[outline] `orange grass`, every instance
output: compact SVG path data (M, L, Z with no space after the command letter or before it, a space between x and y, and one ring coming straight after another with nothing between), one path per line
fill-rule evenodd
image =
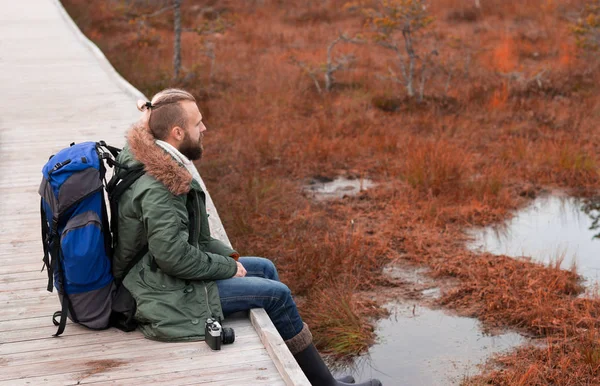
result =
M308 308L303 314L304 320L311 325L311 329L315 337L315 343L318 348L338 359L342 359L349 354L356 355L366 351L375 340L375 333L373 327L363 322L364 313L374 312L379 315L383 315L377 306L369 302L361 302L356 300L351 285L339 283L323 290L316 289L307 299L307 303L320 306Z

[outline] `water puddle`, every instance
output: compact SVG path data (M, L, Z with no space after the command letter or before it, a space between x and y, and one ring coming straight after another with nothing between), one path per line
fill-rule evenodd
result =
M324 177L315 177L310 181L309 185L305 186L304 190L312 194L316 198L322 200L337 198L342 198L345 196L354 196L365 190L371 188L376 185L369 179L350 179L343 177L332 179Z
M570 197L547 196L536 199L532 204L516 214L513 218L500 226L471 230L469 234L475 238L469 246L472 250L483 251L515 257L527 256L536 261L548 264L562 259L561 268L569 270L575 261L577 272L584 277L586 286L595 288L600 276L600 241L595 237L599 232L596 222L600 217L600 204L596 201L586 201Z
M351 374L359 381L374 377L380 379L384 385L439 385L458 384L467 376L480 373L479 365L483 365L491 355L505 351L524 343L526 339L514 332L495 336L486 335L481 331L479 323L476 319L448 315L440 310L434 310L414 305L388 305L393 316L378 322L376 329L379 342L370 348L368 355L357 358L351 365L339 366L335 371L336 375Z

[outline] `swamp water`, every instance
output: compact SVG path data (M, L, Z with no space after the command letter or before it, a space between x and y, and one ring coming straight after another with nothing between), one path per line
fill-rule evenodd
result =
M407 300L391 303L386 306L390 311L390 316L377 322L376 328L377 340L367 354L355 359L350 365L337 364L335 372L338 376L351 373L358 381L377 377L385 386L398 385L458 385L466 376L480 373L479 365L485 363L492 355L507 351L528 341L517 333L509 333L493 336L485 334L476 319L451 315L441 310L432 309L421 305L439 298L441 294L434 281L426 276L427 269L422 267L404 268L392 265L384 268L384 273L394 279L399 279L421 295L419 300Z
M334 179L322 178L316 178L311 181L309 185L305 186L304 191L313 195L317 199L324 200L328 199L341 198L345 196L353 196L358 194L362 191L368 189L376 185L371 180L367 179L350 179L343 177L338 177Z
M537 199L530 205L517 213L514 217L502 225L480 229L473 229L469 233L474 239L469 246L472 250L489 252L495 254L501 254L513 257L529 256L535 261L548 264L562 259L561 268L569 270L575 262L578 274L582 275L588 288L597 287L597 283L600 276L600 239L594 237L600 233L595 223L600 217L600 201L586 201L570 197L546 196Z
M391 311L391 316L378 322L376 329L378 343L371 347L368 354L358 358L349 366L339 366L335 371L335 375L351 374L359 381L371 378L379 378L385 386L398 385L458 385L466 376L480 373L479 365L484 363L491 355L508 350L527 341L518 334L511 333L495 336L484 335L476 319L448 315L440 310L434 310L414 305L388 305Z

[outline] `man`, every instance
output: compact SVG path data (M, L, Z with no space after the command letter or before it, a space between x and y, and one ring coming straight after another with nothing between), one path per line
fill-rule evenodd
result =
M118 238L114 256L113 272L116 278L120 278L135 300L137 307L136 318L142 331L148 338L168 341L204 339L204 328L207 317L222 319L229 314L254 308L264 308L312 385L346 385L354 379L335 380L329 371L312 343L312 336L307 326L302 321L288 287L279 281L277 271L269 260L255 257L239 257L238 253L217 239L211 237L205 203L205 194L201 188L199 175L192 162L201 158L203 133L206 129L193 96L183 90L167 89L154 96L151 102L138 101L138 107L145 115L127 134L127 145L118 158L119 163L128 167L143 164L146 172L121 197L118 207ZM147 249L148 253L123 277L128 265L138 253ZM361 385L380 385L380 381L374 380Z

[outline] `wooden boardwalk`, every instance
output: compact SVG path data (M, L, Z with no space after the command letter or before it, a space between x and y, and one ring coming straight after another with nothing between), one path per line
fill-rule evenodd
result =
M213 353L204 342L184 343L163 343L147 340L138 332L124 333L117 330L94 331L70 324L61 338L53 338L52 313L59 309L57 295L46 291L46 272L42 272L38 187L41 179L41 168L50 155L71 142L102 139L117 146L123 146L125 130L140 117L134 101L143 96L119 76L101 54L77 29L56 0L0 0L0 136L0 385L37 384L125 384L308 385L307 381L263 310L252 310L249 316L241 315L224 323L236 329L236 342ZM219 221L214 207L210 207L212 221ZM226 239L222 226L216 233Z

